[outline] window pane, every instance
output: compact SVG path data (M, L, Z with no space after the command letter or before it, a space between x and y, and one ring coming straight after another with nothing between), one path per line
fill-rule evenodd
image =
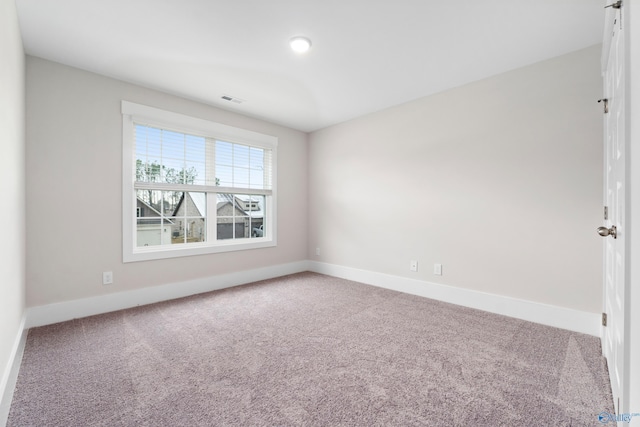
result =
M191 161L187 161L186 166L184 171L184 175L181 179L180 183L200 185L204 185L206 177L206 167L205 163L195 162Z
M264 171L262 170L257 170L251 169L250 172L250 183L249 188L256 189L263 189L264 187Z
M159 136L160 130L141 126L136 126L135 133L136 131L136 158L146 163L149 162L154 162L159 163L161 156L161 149Z
M181 244L186 243L185 234L185 223L184 218L180 218L172 217L171 220L172 224L171 229L172 229L171 233L171 237L170 244Z
M216 153L216 165L220 165L231 166L233 165L233 144L227 142L221 141L216 141L215 149Z
M233 144L233 158L234 166L248 168L249 166L249 148L250 147L238 144Z
M159 182L161 178L161 166L159 161L154 160L152 161L148 160L136 159L136 180L140 182Z
M136 231L137 245L139 247L164 245L170 242L171 224L160 221L152 221L139 218L137 221L137 227Z
M249 169L245 168L234 167L233 171L234 175L234 186L242 187L246 188L249 187Z
M184 157L185 134L169 130L162 129L161 132L161 136L164 150L163 155L166 157L173 157L180 158Z
M205 162L205 138L200 136L186 135L186 159L198 162Z
M136 181L141 182L175 183L186 184L204 184L206 179L206 142L204 137L197 136L136 124L135 130L136 176Z
M235 234L234 225L235 204L233 195L229 194L219 193L217 196L217 203L216 207L217 213L217 225L216 223L217 231L217 239L220 240L233 239Z
M172 244L181 244L198 242L202 242L206 241L206 219L203 217L171 217L173 224L172 228L171 241Z
M216 141L215 145L216 155L215 170L221 186L260 189L270 188L265 184L265 161L267 158L265 149L253 147L245 145L220 141Z
M250 149L250 162L249 167L253 169L258 169L262 170L264 166L264 149L252 147Z
M250 218L250 228L251 232L250 237L255 238L264 237L265 235L264 223L265 215L265 196L252 195L248 196L240 196L242 197L246 197L248 210L247 211Z
M136 239L138 247L163 245L170 243L171 223L162 212L163 206L163 192L159 191L145 190L136 190Z
M264 150L252 147L250 150L250 161L249 165L250 171L250 183L249 188L253 188L260 189L264 188Z
M219 180L219 185L222 186L233 187L233 168L229 166L216 166L216 176Z
M190 218L187 224L187 238L188 242L202 242L206 241L206 219L203 217L198 217L196 218Z
M165 216L169 217L175 215L176 210L179 206L183 198L184 193L180 191L163 191L163 204L162 211Z
M141 217L161 217L162 195L162 191L148 190L136 190L137 207L140 208Z
M174 225L171 243L185 243L202 242L206 241L206 194L199 192L186 192L178 201L173 210L171 219Z
M182 183L190 184L203 185L206 183L206 142L204 137L188 135L186 137L185 164L185 169Z
M217 240L234 239L240 239L264 237L264 214L265 196L238 194L217 194Z
M137 246L146 246L167 245L181 243L206 242L206 194L199 192L166 191L146 190L136 190Z

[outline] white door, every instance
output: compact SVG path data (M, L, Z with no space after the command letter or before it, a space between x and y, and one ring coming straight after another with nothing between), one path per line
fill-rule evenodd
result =
M604 96L607 100L604 107L609 110L604 115L604 124L605 154L604 165L605 193L604 198L608 213L604 225L598 232L605 235L604 264L604 311L607 316L607 326L603 328L603 351L608 363L615 408L619 414L623 395L625 376L624 370L625 294L625 125L625 110L624 89L625 85L624 60L624 44L623 29L621 25L621 9L611 9L607 14L605 39L603 44L604 86Z

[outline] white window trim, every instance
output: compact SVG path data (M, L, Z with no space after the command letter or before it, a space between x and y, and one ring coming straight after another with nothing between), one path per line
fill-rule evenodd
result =
M277 149L278 141L276 137L160 109L122 100L123 130L123 181L122 185L123 205L123 263L236 251L272 247L277 246L277 218L276 214L277 196ZM265 207L267 222L265 236L259 238L227 240L161 247L156 246L146 247L135 247L136 217L136 193L134 187L135 177L134 122L142 122L187 133L206 135L219 140L265 148L272 150L272 184L271 197L267 197ZM218 187L216 192L225 193L243 193L237 189ZM189 186L188 191L203 191L197 186ZM207 206L208 212L215 211L215 203Z

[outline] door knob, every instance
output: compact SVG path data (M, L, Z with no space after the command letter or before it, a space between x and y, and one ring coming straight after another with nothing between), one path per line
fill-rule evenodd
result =
M608 227L600 226L602 227L598 227L597 231L600 236L604 237L611 236L615 239L617 238L617 231L616 226L611 226L611 228L606 228Z

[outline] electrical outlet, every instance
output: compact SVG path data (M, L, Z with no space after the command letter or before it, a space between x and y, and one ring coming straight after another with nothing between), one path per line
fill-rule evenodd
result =
M316 256L320 256L321 254L321 252L320 247L316 247Z
M442 275L442 264L434 264L434 275Z
M110 271L106 272L103 272L103 285L106 285L113 284L113 273Z
M418 270L418 261L416 260L411 260L410 263L410 271L417 272Z

